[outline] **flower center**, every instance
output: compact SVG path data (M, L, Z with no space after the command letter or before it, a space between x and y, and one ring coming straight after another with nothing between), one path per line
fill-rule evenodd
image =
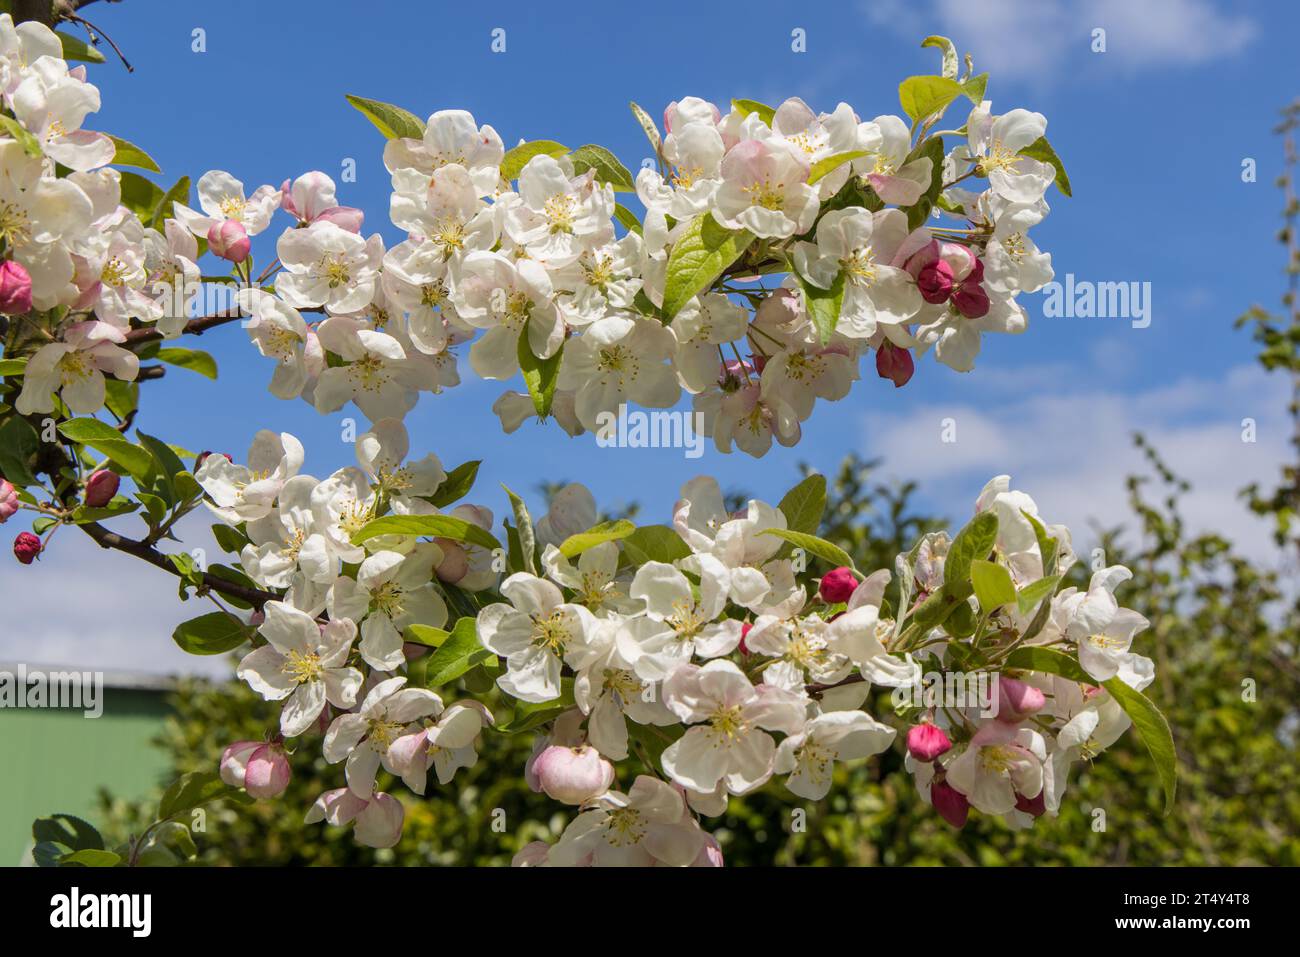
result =
M567 194L557 194L548 198L543 205L543 213L549 224L551 233L563 233L570 234L574 232L575 202L573 198Z
M403 609L404 591L400 586L393 582L386 582L371 593L371 610L392 618L400 615Z
M350 280L350 268L346 260L339 254L323 256L318 265L318 269L326 280L330 288L334 289L348 284Z
M319 655L313 652L305 653L292 649L286 657L281 671L290 677L296 684L300 684L321 678L324 670L321 664Z
M734 705L729 707L720 707L709 719L711 728L716 737L728 744L735 742L748 730L748 723L745 719L741 706Z
M19 246L30 239L30 221L25 211L15 204L0 200L0 240L11 247Z
M554 654L562 653L570 638L569 630L563 614L557 611L546 618L533 618L532 643Z
M219 209L224 217L231 220L240 221L246 208L246 200L241 197L229 196L222 199L219 204Z
M784 184L780 182L773 184L767 177L760 182L756 182L742 188L749 197L751 205L774 211L778 211L784 208Z
M605 828L607 842L614 846L626 846L639 843L647 831L639 811L630 807L620 807L609 812Z

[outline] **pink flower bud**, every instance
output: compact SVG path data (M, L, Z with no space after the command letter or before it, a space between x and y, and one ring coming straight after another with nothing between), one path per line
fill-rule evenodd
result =
M233 787L243 787L253 798L274 798L282 794L287 787L291 778L291 771L287 756L282 746L258 741L239 741L227 747L221 757L219 772L222 781Z
M928 721L912 726L907 735L907 746L911 755L918 761L929 762L951 749L951 741L942 729Z
M435 569L435 573L440 580L449 584L455 584L465 577L469 570L468 556L464 548L456 542L450 539L435 539L444 556Z
M17 492L13 485L6 480L0 478L0 524L4 523L19 510L19 501Z
M244 226L236 220L225 220L210 227L207 235L210 251L219 257L234 263L243 263L250 253L251 243Z
M99 508L105 506L117 493L120 483L120 475L108 469L99 469L92 473L86 481L84 496L84 502L87 506Z
M850 568L842 566L831 570L822 578L819 588L819 595L823 601L832 604L847 602L858 584L858 580Z
M1036 818L1042 816L1045 812L1045 800L1044 793L1040 790L1039 794L1032 798L1027 798L1017 792L1015 805L1018 810L1031 815Z
M961 829L967 821L969 813L969 803L966 797L945 781L936 781L931 785L930 794L932 804L944 820L955 828Z
M987 315L989 306L988 295L980 283L967 280L953 292L953 306L957 306L957 311L968 319L977 319L981 316Z
M32 309L31 278L24 266L12 259L0 263L0 313L14 315L26 313Z
M946 302L951 294L954 283L954 275L951 266L945 260L935 260L923 266L919 271L916 278L919 292L924 301L931 304L940 304Z
M881 378L892 380L898 389L909 381L914 372L914 360L909 350L898 347L888 342L882 342L876 353L876 366L878 374Z
M275 798L284 792L291 780L291 770L287 756L283 748L276 744L265 744L254 750L248 759L244 781L244 786L247 793L255 798Z
M14 542L13 550L15 556L19 562L25 565L30 565L39 555L43 548L40 538L33 533L24 531L18 534Z
M996 688L997 720L1009 723L1016 723L1041 710L1047 704L1043 691L1022 681L999 675Z
M748 648L745 641L746 637L753 627L753 622L744 622L742 625L740 641L738 647L742 654L747 656L751 653Z
M541 790L553 799L569 805L580 805L608 790L614 779L614 767L593 748L587 745L572 747L553 745L543 750L533 762L532 771L536 776Z

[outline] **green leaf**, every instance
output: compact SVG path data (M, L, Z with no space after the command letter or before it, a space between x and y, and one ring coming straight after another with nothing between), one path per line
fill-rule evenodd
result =
M13 118L0 113L0 126L7 134L21 145L29 157L40 158L43 154L39 140Z
M403 636L404 641L432 648L439 648L447 639L450 633L443 629L421 624L411 624L404 629Z
M561 679L561 695L550 701L538 703L517 702L512 716L504 722L497 724L496 731L507 734L514 734L532 730L558 717L574 706L573 689L573 678L565 677Z
M635 102L630 102L629 106L633 114L652 146L656 154L660 154L662 142L659 131L655 122L646 111Z
M0 472L12 484L23 487L38 484L32 470L35 458L40 448L40 440L36 429L25 419L15 415L0 425Z
M924 223L942 192L943 181L944 144L941 137L933 137L918 146L907 158L908 162L923 157L929 158L931 162L931 182L917 202L907 209L909 229L915 229Z
M95 47L88 44L77 37L56 29L55 33L59 38L62 48L62 55L64 60L97 63L105 63L105 56Z
M820 526L826 505L826 478L819 474L811 474L787 492L780 502L778 507L786 519L786 527L792 531L814 534Z
M27 358L15 358L11 359L0 359L0 377L16 376L21 376L24 374L27 362Z
M86 445L107 456L127 470L133 478L146 483L153 468L153 457L144 449L125 439L115 428L94 418L77 418L58 424L58 430L66 437L74 442Z
M744 116L751 114L757 114L762 121L770 127L774 119L775 109L758 101L747 99L732 99L732 107Z
M1017 601L1017 592L1009 572L1004 566L981 559L977 559L971 562L971 579L975 594L983 611L988 614L997 608Z
M824 158L812 164L810 174L807 182L809 186L814 184L840 166L861 157L868 155L867 151L855 150L838 153Z
M598 524L584 532L572 535L565 539L558 548L566 558L572 558L599 544L626 538L636 530L635 524L625 518Z
M826 561L835 567L844 566L855 568L851 556L838 546L814 535L787 529L769 528L763 530L760 534L778 537Z
M639 235L643 234L643 228L641 222L633 212L620 204L615 204L614 213L615 219L627 229Z
M964 82L962 85L963 94L973 103L978 106L983 101L988 79L988 73L983 73L972 77Z
M216 361L209 353L200 350L176 347L163 347L158 350L157 357L160 361L192 371L213 380L217 379L218 373Z
M590 169L595 171L596 178L599 182L610 184L616 192L635 192L635 185L631 173L609 150L594 144L586 144L575 149L570 155L576 173L581 174Z
M181 776L168 787L160 800L158 815L159 821L172 818L219 799L235 799L247 803L238 790L225 784L216 772L190 772Z
M510 557L517 559L511 564L521 570L533 574L537 574L536 557L536 538L532 519L527 507L521 498L503 483L502 487L506 492L511 503L516 524L515 528L518 546L518 553Z
M349 103L367 117L374 126L387 138L410 138L419 139L423 137L425 125L417 116L398 106L349 94L345 96Z
M161 169L153 158L138 146L126 140L109 134L109 138L115 146L115 153L110 165L127 166L143 169L155 173L161 173Z
M1056 173L1054 182L1058 189L1067 197L1072 197L1070 181L1061 160L1045 137L1040 137L1028 146L1020 150L1019 155L1031 158L1051 165Z
M1038 606L1040 602L1054 594L1060 579L1060 575L1051 575L1029 584L1020 589L1016 597L1018 610L1022 616Z
M995 513L987 511L978 514L959 532L952 542L945 560L944 576L946 585L970 582L972 561L986 559L994 547L998 530L998 519Z
M961 607L967 604L967 599L972 593L970 584L966 582L951 584L945 584L914 609L909 618L909 627L915 626L924 632L942 624Z
M739 258L753 240L753 234L745 230L729 230L719 225L710 213L706 212L696 217L674 244L669 256L663 301L663 311L667 320L671 320L690 299L710 286L724 270Z
M182 176L173 186L168 189L159 202L154 212L150 225L157 230L162 230L166 219L174 216L174 207L177 202L188 206L190 201L191 181L188 176Z
M536 357L533 353L528 336L530 319L524 323L519 336L517 349L519 362L525 383L532 398L535 410L540 417L549 416L554 397L564 346L560 346L552 356L544 359Z
M500 542L484 529L467 521L447 515L392 515L373 519L352 536L353 544L360 544L374 537L391 534L443 538L466 542L489 549L501 548Z
M84 505L79 505L73 510L72 517L73 524L85 524L91 522L97 522L134 512L140 505L120 495L114 497L109 503L101 507L92 507Z
M1056 538L1049 536L1044 526L1037 517L1022 509L1021 513L1033 528L1040 551L1040 556L1042 563L1043 574L1048 577L1061 571L1058 567L1058 554L1059 544Z
M624 555L632 565L639 566L651 561L667 563L686 557L691 554L691 549L673 528L662 525L640 526L622 540Z
M60 860L60 866L78 865L88 867L115 867L123 860L118 854L107 850L83 849L64 856Z
M225 524L212 524L211 531L217 544L224 552L236 554L242 551L243 546L248 543L248 538L237 529Z
M424 685L429 688L437 688L459 678L472 668L480 664L495 665L496 656L478 641L475 618L463 617L458 620L449 636L428 659L426 664Z
M837 275L830 289L823 289L807 281L801 276L799 280L804 297L805 307L818 333L820 341L823 345L828 344L836 328L842 307L845 279L844 271L842 269Z
M900 102L905 113L915 121L919 121L941 111L964 92L962 85L953 78L921 75L907 78L899 86Z
M1101 683L1131 719L1155 766L1165 798L1164 814L1168 815L1172 810L1177 790L1177 757L1171 730L1165 717L1155 705L1145 696L1115 677ZM1086 684L1098 683L1072 657L1052 649L1037 647L1021 647L1012 652L1006 659L1006 667L1054 674Z
M129 171L119 171L119 179L121 190L121 203L145 221L151 221L156 211L164 198L164 192L157 184L146 178Z
M955 79L958 75L960 64L958 53L954 44L948 37L933 35L924 39L921 44L922 48L929 47L938 48L942 54L942 66L941 73L944 78Z
M249 629L234 616L223 611L215 611L184 622L177 626L172 635L174 642L185 652L196 655L210 655L221 654L234 650L250 640Z
M538 140L520 144L505 152L500 168L502 178L506 180L516 179L528 161L537 156L544 155L558 158L567 154L569 150L565 145L549 140Z
M449 472L434 494L431 499L432 504L438 507L444 507L464 497L472 489L481 461L473 460L461 464Z
M101 850L105 847L103 840L96 828L81 818L63 813L58 813L34 821L32 827L32 837L35 842L50 842L64 845L73 850Z

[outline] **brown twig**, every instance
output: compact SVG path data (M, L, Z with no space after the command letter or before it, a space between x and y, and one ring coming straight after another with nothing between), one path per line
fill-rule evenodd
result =
M236 309L232 314L217 314L195 318L188 321L182 330L182 334L200 335L209 329L236 321L245 317ZM128 348L133 345L163 339L163 334L155 328L140 328L127 333L124 342Z
M164 553L143 542L120 535L95 522L89 522L78 526L103 548L117 550L138 558L177 577L182 577L180 571ZM279 595L222 579L205 572L202 577L205 586L211 590L247 603L259 608L267 601L279 599Z

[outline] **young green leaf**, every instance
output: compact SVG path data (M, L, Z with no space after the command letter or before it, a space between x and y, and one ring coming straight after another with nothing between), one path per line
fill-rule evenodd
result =
M500 542L484 529L467 521L447 515L390 515L371 520L352 536L353 544L360 544L374 537L391 534L443 538L466 542L491 550L501 548Z
M812 164L808 181L808 185L813 185L837 168L858 158L868 155L867 151L856 150L832 154Z
M696 217L674 244L669 256L663 299L663 312L669 322L691 298L711 285L723 271L741 256L753 240L753 235L745 230L729 230L719 225L708 211Z
M514 565L520 569L534 575L537 573L536 557L536 540L533 522L529 510L521 498L503 483L502 487L506 492L511 503L515 521L515 532L518 544L518 554L511 557L515 559Z
M959 73L960 63L956 47L948 37L933 35L925 38L920 45L924 48L931 47L939 49L942 55L942 64L941 73L944 78L955 79Z
M549 415L554 397L563 351L563 343L550 358L541 359L534 355L528 337L530 319L524 322L518 341L517 356L525 383L538 416L545 417Z
M408 138L421 139L424 134L425 124L416 116L403 108L383 102L347 94L346 98L349 103L363 114L387 138Z
M786 527L793 531L814 535L820 526L826 505L826 480L823 475L815 473L808 476L787 492L779 502L778 507L786 519Z
M732 107L744 116L751 114L757 114L764 123L771 127L775 113L775 109L758 101L747 99L732 99Z
M769 528L763 530L760 534L778 537L809 553L821 558L835 567L844 566L855 568L852 558L837 545L811 534L779 528Z
M476 460L465 462L451 470L443 481L438 487L431 500L434 506L441 508L459 500L469 493L474 484L481 461Z
M961 84L952 78L920 75L907 78L899 86L900 102L905 113L916 122L941 111L964 92Z
M237 648L249 640L250 635L246 626L232 615L221 611L215 611L182 623L173 632L173 640L182 650L195 655L209 655L224 654Z
M977 559L971 562L971 579L975 594L983 611L988 614L999 607L1016 601L1017 595L1014 584L1009 572L1004 566L981 559Z
M631 173L609 150L594 144L586 144L575 149L570 155L576 173L580 174L589 170L594 170L597 181L611 185L616 192L635 192L635 186Z
M959 532L952 542L945 560L944 575L946 585L970 582L972 561L979 559L986 559L995 545L998 529L998 518L994 512L986 511L978 514Z
M805 307L818 333L820 341L824 346L829 343L837 325L842 306L845 280L845 273L841 269L829 289L823 289L799 277L800 286L803 292Z
M149 154L139 147L128 141L109 134L109 139L114 143L115 153L110 165L135 167L154 173L161 173L161 169Z
M567 147L557 142L548 140L539 140L520 144L505 152L500 168L502 179L515 180L529 160L539 155L546 155L559 158L569 152Z
M1034 159L1051 165L1055 171L1055 184L1062 194L1068 197L1072 197L1070 181L1062 162L1046 137L1040 137L1028 146L1020 150L1020 155Z
M216 361L211 354L201 350L176 347L163 347L158 350L157 357L160 361L192 371L213 380L217 379L218 373Z
M660 525L638 527L623 539L623 554L630 564L638 566L651 561L670 563L691 554L691 549L672 527Z
M601 523L583 532L572 535L565 539L559 547L561 554L568 558L572 558L599 544L626 538L636 530L636 526L626 518L613 521Z
M429 688L437 688L459 678L472 668L480 664L496 665L496 657L478 641L475 618L463 617L457 621L451 633L426 662L424 685Z

